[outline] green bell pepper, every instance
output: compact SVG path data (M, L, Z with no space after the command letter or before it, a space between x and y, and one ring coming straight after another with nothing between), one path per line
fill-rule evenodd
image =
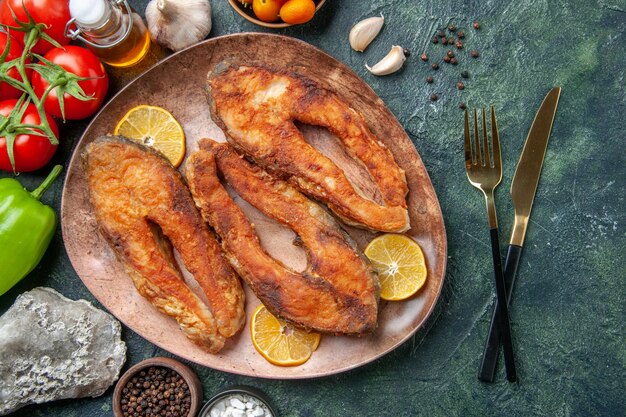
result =
M15 178L8 178L0 179L0 297L35 268L40 261L49 245L56 227L56 215L53 209L39 201L43 194L61 172L63 166L57 165L39 187L30 193Z

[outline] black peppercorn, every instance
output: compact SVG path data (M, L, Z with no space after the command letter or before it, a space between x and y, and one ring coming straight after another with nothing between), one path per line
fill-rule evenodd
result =
M430 96L430 100L433 101L437 101L439 97L438 96L436 93L432 93Z
M426 53L422 53L420 57L422 61L428 61L428 57Z
M469 78L469 72L466 70L462 70L460 74L462 78L466 78L465 79Z
M430 84L434 82L434 78L431 76L427 76L425 80L426 80L426 82Z
M123 415L128 417L149 416L157 416L184 417L189 413L191 401L191 394L188 386L182 377L174 370L158 367L150 367L138 373L139 377L132 377L122 391L122 396L121 400ZM166 411L169 407L170 412Z
M461 102L462 103L459 103L458 107L463 110L467 109L466 108L466 107L465 103Z
M438 31L438 36L442 38L445 38L446 37L446 33L442 30Z
M437 70L439 69L439 65L435 62L434 61L431 65L431 67L433 70Z
M474 21L473 24L473 28L477 30L479 30L481 27L480 23L478 21Z
M462 81L458 81L456 84L457 89L459 90L463 90L465 87L463 82Z
M457 37L461 39L465 37L465 35L464 31L460 30L462 31L458 31L457 33Z
M448 31L452 32L456 31L457 28L456 25L452 24L449 24L447 28L448 28Z
M438 37L434 36L433 36L431 40L433 44L437 44L439 42Z
M403 50L403 55L404 53L405 57L409 57L411 54L410 50L405 48Z
M470 52L470 56L473 58L475 58L479 57L479 52L475 49L474 49Z

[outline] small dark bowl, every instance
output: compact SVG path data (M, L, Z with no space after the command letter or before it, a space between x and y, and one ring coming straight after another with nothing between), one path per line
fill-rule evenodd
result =
M294 25L286 23L282 21L272 22L265 22L257 18L254 14L251 6L245 7L242 3L237 0L228 0L229 3L234 10L240 15L247 20L251 22L260 26L271 28L285 28ZM326 0L315 0L316 8L316 14L322 6Z
M144 360L133 366L124 373L116 385L113 396L113 411L115 417L123 417L123 413L121 407L121 401L122 391L127 382L140 371L152 367L161 367L171 369L178 373L184 380L189 388L191 397L190 411L186 417L195 417L201 405L203 398L202 385L196 374L190 368L178 361L170 358L162 357L155 357Z
M263 392L252 387L246 386L236 386L219 393L209 399L207 403L203 407L197 417L210 417L210 412L211 410L219 400L232 395L244 395L256 398L259 402L263 403L274 417L278 417L278 415L272 406L270 401Z

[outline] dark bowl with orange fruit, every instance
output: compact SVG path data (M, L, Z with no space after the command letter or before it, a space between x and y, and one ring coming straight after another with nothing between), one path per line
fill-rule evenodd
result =
M227 0L234 10L245 19L260 26L271 28L283 28L299 24L305 23L310 20L317 11L322 7L326 0ZM280 16L281 9L285 17L284 21ZM314 5L314 11L311 3Z

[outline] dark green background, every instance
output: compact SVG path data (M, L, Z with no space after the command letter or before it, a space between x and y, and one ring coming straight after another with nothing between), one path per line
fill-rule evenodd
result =
M626 2L622 0L345 1L329 0L310 24L273 32L304 39L346 63L372 86L404 126L424 160L440 202L447 227L449 252L446 281L436 309L424 327L408 342L376 362L338 376L302 381L273 381L236 376L191 364L202 380L206 398L234 384L246 384L262 389L271 397L282 416L484 416L488 415L625 416L626 410L625 261L625 188L626 38ZM530 223L511 310L520 384L507 384L501 368L494 384L480 383L476 376L494 300L489 243L482 197L467 181L462 163L462 112L456 107L461 100L472 106L493 105L497 108L505 169L503 182L497 194L502 243L508 241L513 215L508 189L520 151L538 105L549 88L559 85L563 90ZM37 286L49 286L74 299L83 298L98 304L73 271L63 246L60 228L38 269L0 299L0 313L6 310L18 294ZM436 73L418 58L422 51L440 59L447 48L429 43L434 30L453 21L468 34L458 68L445 65ZM112 388L101 398L63 401L21 409L16 416L110 416ZM386 19L384 29L364 54L353 52L348 45L348 31L358 20L382 13ZM395 43L413 52L402 72L378 79L367 72L363 63L375 63ZM213 0L213 36L260 29L236 15L225 0ZM128 345L127 367L154 355L171 356L125 328L123 336ZM66 164L87 122L71 122L62 127L61 146L53 162ZM62 184L59 180L43 200L59 209ZM135 73L113 70L112 94ZM46 174L48 170L18 177L31 190ZM453 87L462 68L472 73L463 92ZM476 61L466 56L471 47L482 53ZM469 28L475 18L483 24L479 33ZM130 2L141 13L147 2L138 0ZM442 97L434 104L427 99L433 90ZM433 86L423 82L427 74L436 77Z

